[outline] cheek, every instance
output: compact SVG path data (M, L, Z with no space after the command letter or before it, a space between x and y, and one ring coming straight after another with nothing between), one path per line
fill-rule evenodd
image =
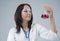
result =
M27 15L22 13L21 15L23 19L26 17L26 16Z
M27 14L22 12L22 14L21 15L23 20L30 20L32 15L33 14Z

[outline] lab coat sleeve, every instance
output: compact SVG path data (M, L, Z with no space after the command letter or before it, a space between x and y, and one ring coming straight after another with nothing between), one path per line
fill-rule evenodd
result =
M15 41L14 38L14 28L10 29L10 30L8 34L7 41Z
M55 40L57 38L57 34L52 31L53 30L48 30L44 27L38 24L36 25L37 27L38 32L40 35L40 37L46 39L51 40Z

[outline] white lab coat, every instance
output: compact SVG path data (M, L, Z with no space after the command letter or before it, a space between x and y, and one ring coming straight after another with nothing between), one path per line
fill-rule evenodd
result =
M50 30L49 31L44 27L38 24L35 24L30 27L32 27L30 31L30 41L37 41L38 37L39 37L50 40L54 40L57 36L58 35ZM16 33L16 28L12 28L9 32L8 36L7 41L27 41L27 39L26 39L23 31L21 27L21 30L19 34Z

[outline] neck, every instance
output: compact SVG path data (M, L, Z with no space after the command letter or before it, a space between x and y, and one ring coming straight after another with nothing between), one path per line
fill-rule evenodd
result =
M23 22L22 25L23 25L23 29L27 32L29 30L28 27L28 22Z

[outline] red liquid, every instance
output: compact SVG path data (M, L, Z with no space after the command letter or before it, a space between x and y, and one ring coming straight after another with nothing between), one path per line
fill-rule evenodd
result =
M42 13L41 18L45 19L49 18L49 15L45 14L43 14Z

